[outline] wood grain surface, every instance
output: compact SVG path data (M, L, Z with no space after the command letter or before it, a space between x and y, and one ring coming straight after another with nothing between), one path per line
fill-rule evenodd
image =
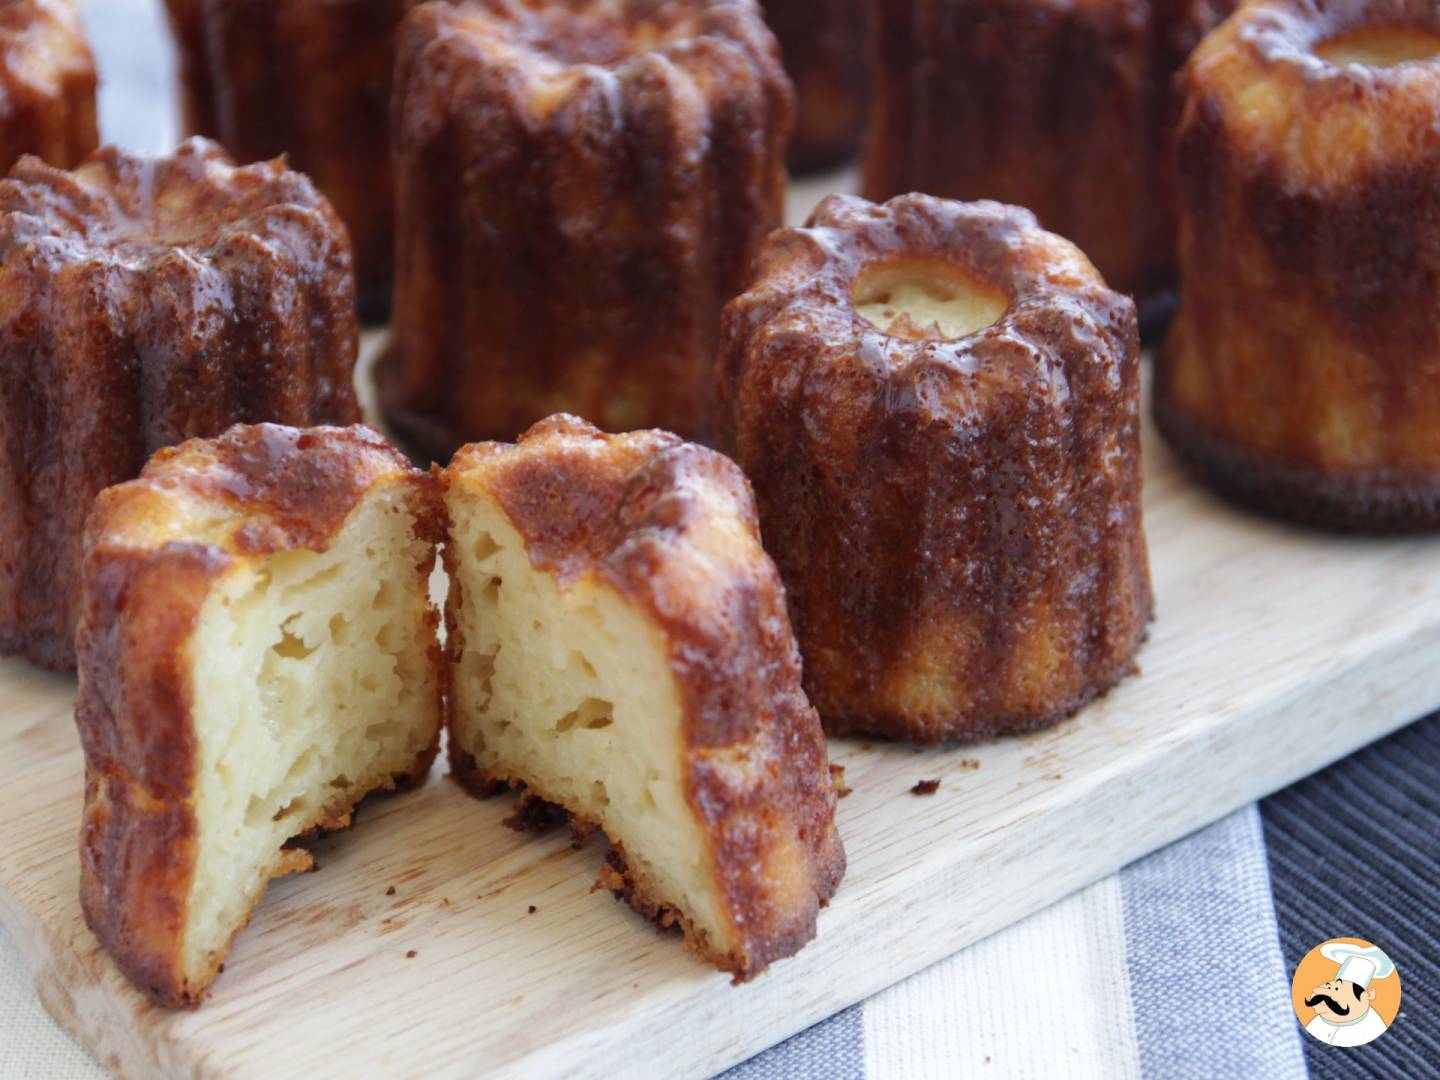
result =
M208 1004L193 1013L157 1010L125 983L84 925L77 899L82 760L72 722L73 679L40 673L19 660L0 661L0 917L25 951L46 1009L117 1074L276 1078L342 1075L702 1076L737 1062L1261 796L1313 771L1440 705L1440 539L1369 540L1308 534L1235 512L1193 485L1146 428L1146 509L1159 613L1137 677L1056 730L976 746L923 751L858 740L832 740L831 752L854 792L839 804L850 869L811 946L739 989L605 894L590 892L600 865L600 842L576 852L562 833L530 838L501 827L509 802L472 800L437 769L421 790L366 803L353 830L320 842L317 872L276 882L238 942ZM833 179L792 188L789 220L799 221L829 185ZM917 798L909 789L927 779L941 780L935 795ZM383 342L369 334L366 364Z
M1139 676L1058 729L978 746L922 751L854 740L831 741L852 791L839 808L851 868L811 947L739 989L603 893L591 894L601 846L573 851L563 833L531 838L502 827L506 801L476 802L437 771L421 790L364 805L356 829L320 843L318 872L277 882L240 939L210 1002L194 1013L156 1010L124 982L83 924L77 900L82 761L71 719L73 679L41 673L16 660L0 662L0 854L0 914L27 954L45 1007L99 1059L123 1075L286 1076L348 1074L703 1075L738 1061L1440 705L1440 543L1421 539L1371 540L1310 535L1236 513L1191 485L1147 430L1147 516L1160 612ZM921 779L942 781L933 797L909 794Z

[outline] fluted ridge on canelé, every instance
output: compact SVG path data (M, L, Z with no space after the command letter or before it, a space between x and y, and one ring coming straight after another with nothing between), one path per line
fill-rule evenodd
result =
M399 240L392 347L379 373L382 402L394 426L441 458L462 442L483 438L510 439L553 411L574 412L610 431L660 426L691 437L707 435L711 410L711 374L721 306L742 285L749 259L762 237L780 221L785 184L784 153L792 122L793 96L772 37L751 0L648 2L617 0L529 8L495 1L424 5L409 16L400 31L393 119Z
M766 21L779 40L787 72L795 86L797 98L796 124L788 158L791 169L805 172L832 166L851 156L858 146L865 117L865 0L762 0Z
M180 61L183 121L188 132L217 139L238 162L267 160L285 153L293 167L311 177L345 222L352 239L361 306L368 317L379 317L388 309L393 246L393 194L389 158L388 119L395 32L400 20L421 0L296 0L259 4L246 0L166 0Z
M11 510L0 517L0 652L19 652L52 668L73 666L82 526L91 501L102 488L135 477L153 450L190 438L214 435L236 422L337 423L358 419L352 379L358 340L350 253L343 225L307 179L275 161L236 169L212 143L191 139L169 158L149 159L106 147L72 173L25 158L0 187L0 498Z
M93 56L79 14L72 0L10 0L0 5L0 171L8 170L21 157L30 153L65 169L76 165L97 146L96 90L97 78Z
M727 308L720 366L722 414L731 420L729 448L754 485L766 547L779 565L805 662L806 689L830 732L864 731L926 743L1022 730L1058 721L1131 672L1150 617L1152 602L1141 506L1138 340L1133 302L1109 290L1074 245L1040 230L1030 212L993 203L963 204L913 194L880 206L847 196L826 199L805 228L777 231L758 257L753 285ZM857 312L852 296L867 267L901 260L942 261L1009 296L1008 306L995 324L962 338L914 340L878 329Z

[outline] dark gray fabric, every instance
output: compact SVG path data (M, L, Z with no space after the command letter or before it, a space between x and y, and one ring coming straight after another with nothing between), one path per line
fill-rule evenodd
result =
M1390 1030L1373 1042L1360 1048L1333 1048L1307 1036L1302 1039L1311 1074L1317 1078L1440 1077L1440 794L1440 715L1421 721L1261 803L1281 949L1290 973L1309 949L1333 936L1356 937L1378 944L1394 961L1401 978L1402 1010Z

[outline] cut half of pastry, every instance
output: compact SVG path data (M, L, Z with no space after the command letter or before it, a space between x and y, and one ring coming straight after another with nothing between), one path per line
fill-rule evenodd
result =
M743 982L814 937L818 910L835 891L846 863L834 820L836 800L818 718L801 690L800 661L777 572L760 544L753 497L740 469L720 454L657 431L610 436L575 418L560 415L538 423L515 445L485 442L462 449L442 475L452 534L445 554L451 577L447 624L454 685L449 751L455 777L478 793L523 786L523 798L557 804L581 832L599 827L611 845L601 882L661 927L679 925L693 950Z
M88 923L125 974L161 1005L193 1005L200 1002L271 878L312 866L309 853L291 844L298 836L346 827L363 796L422 780L437 750L445 676L427 584L444 527L437 483L365 427L297 429L263 425L233 427L217 440L193 440L155 454L139 479L104 490L88 519L83 579L84 607L77 645L80 684L76 716L86 758L81 897Z

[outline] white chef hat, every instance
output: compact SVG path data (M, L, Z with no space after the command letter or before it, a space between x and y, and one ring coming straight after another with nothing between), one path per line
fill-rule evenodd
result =
M1340 964L1335 979L1353 982L1362 989L1367 987L1373 978L1384 978L1393 972L1394 964L1382 950L1375 946L1366 947L1331 941L1320 948L1321 956Z

